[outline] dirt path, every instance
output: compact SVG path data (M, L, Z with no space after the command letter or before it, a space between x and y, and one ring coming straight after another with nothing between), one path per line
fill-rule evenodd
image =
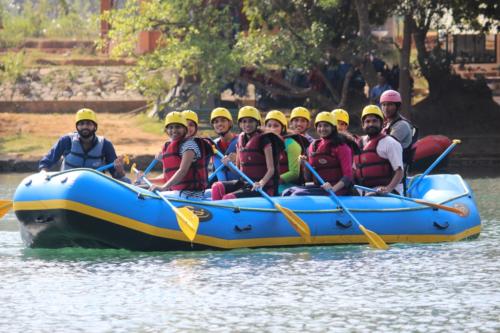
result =
M44 155L60 136L74 130L74 114L34 114L0 113L0 158L30 159L38 158ZM98 114L99 127L97 133L104 136L113 143L118 154L126 153L132 155L154 154L160 150L165 138L160 126L157 135L144 131L141 127L141 122L137 118L122 114Z

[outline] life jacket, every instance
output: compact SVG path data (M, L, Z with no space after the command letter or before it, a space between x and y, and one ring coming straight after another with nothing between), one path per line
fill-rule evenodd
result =
M200 149L201 157L192 163L187 173L181 182L171 187L172 190L183 190L200 191L205 190L208 186L208 162L213 153L210 144L204 139L195 137L193 139ZM180 147L185 140L186 139L167 141L162 150L162 157L164 181L168 181L180 167L182 158L179 154Z
M330 140L326 139L317 139L309 146L308 155L309 162L325 182L329 182L333 185L337 183L343 176L339 159L337 158L336 149ZM319 182L314 178L315 184L319 185Z
M383 133L389 135L393 126L399 121L403 121L407 122L410 126L412 131L412 137L411 142L409 146L405 148L403 146L403 163L406 165L411 165L413 161L413 157L415 153L416 149L416 143L418 139L418 128L415 126L408 120L400 115L396 119L383 129ZM398 142L400 141L395 138Z
M377 154L376 149L380 140L387 136L381 133L367 142L365 147L361 141L361 154L354 156L354 162L356 166L355 175L357 183L367 187L382 186L389 184L392 179L394 172L390 163L389 160L382 158Z
M245 133L242 132L238 137L237 150L239 154L239 159L241 171L249 177L253 181L258 181L262 179L266 173L267 169L266 161L263 148L262 150L261 142L262 138L267 135L278 137L271 133L264 133L260 130L259 130L247 140ZM269 195L276 195L279 181L279 166L278 162L281 151L276 149L276 145L272 141L273 147L273 156L275 171L275 173L271 179L265 184L264 189Z
M101 166L105 164L105 158L103 153L104 141L104 137L100 136L96 136L95 144L89 151L85 152L81 144L79 134L76 132L69 134L71 141L71 146L70 150L64 153L64 159L60 170L66 170L76 168L89 168L96 169Z
M225 167L218 171L216 175L218 181L222 181L235 180L240 178L240 176L229 168ZM225 155L236 152L236 148L238 140L238 138L236 135L231 141L229 145L225 151L223 151L220 145L221 137L214 140L215 145L217 149ZM218 156L214 155L213 160L213 164L215 170L222 164L221 160Z

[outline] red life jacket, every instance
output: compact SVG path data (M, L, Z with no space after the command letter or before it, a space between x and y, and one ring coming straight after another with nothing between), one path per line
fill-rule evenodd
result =
M390 163L389 160L382 158L377 154L376 149L380 140L387 136L384 134L381 134L369 140L365 147L361 146L362 152L354 157L354 162L356 166L355 174L356 182L366 187L383 186L389 184L392 179L394 172Z
M339 159L337 157L336 148L332 144L331 140L325 139L317 139L313 141L308 150L309 162L314 168L325 182L330 182L330 184L335 185L343 176ZM318 181L314 178L314 182L319 185Z
M200 149L201 154L201 158L192 163L187 173L181 182L171 187L172 190L183 190L200 191L205 190L208 186L208 162L210 158L211 146L201 138L193 138ZM164 181L168 181L180 167L182 158L179 154L180 145L186 140L182 139L180 140L170 141L165 143L162 151L163 159L162 157Z
M238 137L237 150L239 154L239 159L241 171L249 177L253 181L258 181L263 178L267 171L266 159L265 158L264 151L261 146L261 140L264 133L259 130L251 136L247 142L246 134L242 132ZM277 185L279 181L279 174L278 170L275 170L275 175L268 181L264 187L264 190L269 194L274 196L277 192Z

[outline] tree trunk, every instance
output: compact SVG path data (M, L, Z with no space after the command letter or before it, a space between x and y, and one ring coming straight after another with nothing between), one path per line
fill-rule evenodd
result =
M372 42L371 29L369 22L368 7L366 0L355 0L355 4L358 20L360 36L362 41L361 54L361 64L360 69L364 78L367 83L369 87L369 92L371 88L377 84L377 76L370 57L369 54L371 47Z
M412 19L410 14L406 14L404 18L403 39L402 47L400 52L400 56L399 89L400 94L401 92L402 102L402 107L401 112L406 118L410 119L411 113L411 92L410 69L411 36L413 29L413 24Z

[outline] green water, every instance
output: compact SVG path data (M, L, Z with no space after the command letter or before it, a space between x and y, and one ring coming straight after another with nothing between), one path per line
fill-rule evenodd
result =
M500 178L467 179L476 194L483 223L483 232L477 240L463 242L420 245L392 245L390 251L375 251L366 246L350 246L196 252L192 253L136 253L120 250L90 250L78 249L42 250L24 249L15 217L11 212L0 223L0 331L5 332L199 332L206 331L275 332L500 332L500 266L499 262L500 222ZM0 175L0 198L10 198L23 175Z

